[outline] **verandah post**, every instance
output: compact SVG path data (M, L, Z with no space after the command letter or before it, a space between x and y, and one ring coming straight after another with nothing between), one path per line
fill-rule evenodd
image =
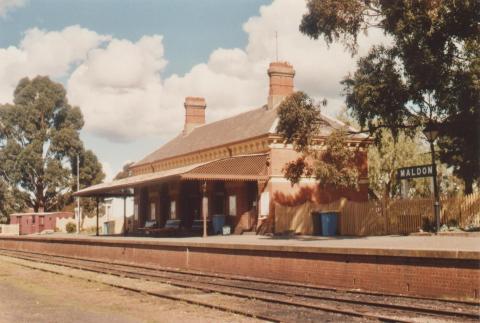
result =
M124 212L123 213L124 223L123 227L124 225L124 236L126 236L127 232L127 227L126 210L126 196L123 197L124 202L123 205Z
M206 187L207 185L206 180L202 185L202 207L203 227L203 237L206 238L207 236L207 224L208 208L208 204L206 194Z

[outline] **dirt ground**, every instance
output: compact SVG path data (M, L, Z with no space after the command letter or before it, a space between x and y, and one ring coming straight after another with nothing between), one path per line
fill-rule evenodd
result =
M110 322L120 323L141 322L258 322L258 321L240 316L180 302L173 301L127 291L98 283L62 276L27 268L1 260L0 265L0 323L21 322L50 322Z

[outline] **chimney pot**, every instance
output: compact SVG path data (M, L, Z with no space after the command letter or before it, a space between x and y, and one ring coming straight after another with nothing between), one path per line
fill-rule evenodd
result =
M194 97L190 96L185 98L185 102L184 104L185 110L185 114L184 135L188 134L196 127L205 124L205 115L206 103L205 98L201 97Z
M269 88L268 104L268 108L270 109L274 108L280 104L283 100L283 99L294 93L294 79L295 71L292 66L287 62L272 62L269 66L268 73L270 81Z

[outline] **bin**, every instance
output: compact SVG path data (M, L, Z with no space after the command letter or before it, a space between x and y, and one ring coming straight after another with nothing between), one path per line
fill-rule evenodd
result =
M313 230L313 235L322 235L322 232L321 213L317 212L312 212Z
M225 215L216 214L218 215L213 215L212 222L213 230L213 234L222 234L223 230L223 226L225 225Z
M102 230L103 235L110 235L114 234L115 225L115 221L113 220L111 221L107 221L103 223L103 232Z
M322 235L325 236L334 236L337 234L338 218L338 213L336 212L322 212L321 215L321 221Z
M231 233L231 227L227 225L224 225L222 229L223 230L222 234L225 235L230 235Z

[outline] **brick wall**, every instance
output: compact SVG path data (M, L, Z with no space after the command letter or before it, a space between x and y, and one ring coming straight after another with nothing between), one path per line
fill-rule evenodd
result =
M199 270L208 272L234 274L286 281L305 283L323 286L360 289L370 291L428 297L443 297L459 299L479 299L480 271L478 255L460 259L448 252L427 252L422 256L416 251L404 253L400 256L395 256L395 251L377 252L373 249L355 252L351 250L337 251L327 248L311 251L297 251L293 248L264 247L260 250L254 246L232 246L213 245L209 248L195 246L194 243L179 245L164 243L117 240L107 241L75 239L64 240L49 238L9 238L1 237L0 248L25 250L77 257L85 257L115 262L132 263L156 267L161 266Z

